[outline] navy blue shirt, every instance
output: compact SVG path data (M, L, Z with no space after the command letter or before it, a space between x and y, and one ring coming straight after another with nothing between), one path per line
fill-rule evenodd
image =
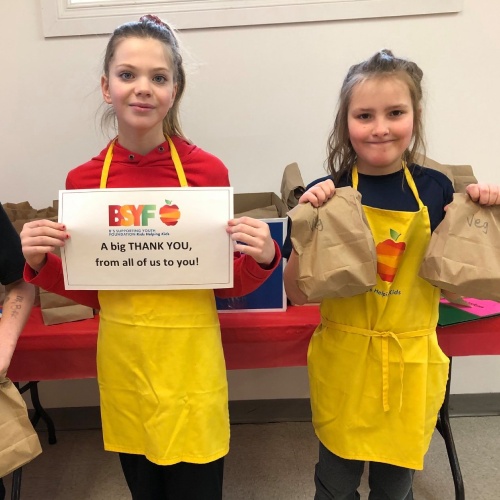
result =
M358 190L362 196L362 205L388 210L414 212L418 211L418 204L406 180L402 169L397 172L379 176L367 175L359 173ZM454 192L452 182L443 174L435 170L411 164L410 171L414 180L421 200L428 209L432 232L437 227L444 217L444 207L452 201ZM291 223L289 218L288 223L288 234L283 247L283 257L288 258L292 248L290 239ZM340 178L336 187L352 186L351 172ZM331 178L331 176L325 176L309 184L306 189L320 182Z

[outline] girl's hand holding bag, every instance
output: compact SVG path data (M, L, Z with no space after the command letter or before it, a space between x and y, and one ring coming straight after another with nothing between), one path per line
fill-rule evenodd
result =
M462 296L481 299L500 300L500 206L484 206L472 201L468 195L456 193L451 204L447 208L446 216L434 232L420 269L419 275L434 285Z
M319 208L315 208L309 203L300 204L288 213L292 221L291 241L298 255L299 269L298 287L308 298L308 302L317 302L324 298L347 297L366 292L376 284L377 261L375 244L361 204L361 194L350 187L336 188L334 196Z
M21 395L15 386L8 378L0 379L0 477L4 477L13 471L29 462L41 453L42 450L38 436L31 423L28 416L26 405Z

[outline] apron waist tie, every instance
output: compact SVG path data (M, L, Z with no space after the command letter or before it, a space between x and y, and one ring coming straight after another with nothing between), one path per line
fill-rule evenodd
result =
M389 340L393 339L397 346L399 354L400 376L400 397L399 412L402 407L403 389L404 361L403 350L399 340L420 337L428 336L434 333L435 329L428 329L398 333L399 334L389 331L375 331L357 327L336 323L322 316L321 321L322 325L326 327L330 327L343 332L356 334L371 337L376 337L381 338L382 378L382 399L384 412L388 412L390 408L389 401Z

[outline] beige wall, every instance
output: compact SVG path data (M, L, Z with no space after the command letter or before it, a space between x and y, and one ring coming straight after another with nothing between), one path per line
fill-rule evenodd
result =
M500 108L497 89L500 78L500 34L497 24L500 14L500 4L486 0L466 0L463 12L459 14L186 31L181 35L188 52L188 86L183 108L183 122L186 133L200 146L219 156L228 166L235 191L278 191L284 165L297 160L306 183L322 175L326 136L330 129L340 83L350 65L385 47L416 61L425 72L426 103L425 108L429 156L446 163L470 163L481 181L500 183L500 166L493 153L498 140ZM96 113L101 101L98 88L101 62L107 37L73 37L61 39L43 39L40 6L37 0L10 1L0 0L0 17L3 21L0 32L1 160L0 201L29 201L38 208L50 204L64 184L66 172L101 150L106 141L100 132ZM264 397L300 397L308 395L305 370L297 369L230 373L231 397L237 399ZM454 392L477 392L500 391L500 369L497 357L482 359L455 359ZM92 391L91 382L81 382ZM43 384L54 388L59 383Z

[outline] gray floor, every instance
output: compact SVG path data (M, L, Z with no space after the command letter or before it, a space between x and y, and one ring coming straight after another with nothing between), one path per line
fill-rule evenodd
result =
M225 477L225 500L312 500L314 495L313 472L317 451L317 441L312 431L310 422L286 422L282 423L232 425L231 451L226 460ZM101 430L57 431L58 443L48 446L46 433L40 432L44 453L23 469L21 500L109 500L130 499L115 454L102 451ZM500 417L463 417L452 419L452 426L465 484L467 500L500 499ZM440 435L436 433L426 459L425 470L416 474L414 488L415 500L451 500L455 498L453 484L444 445ZM363 499L368 498L365 477L360 492ZM10 476L6 481L10 489Z

